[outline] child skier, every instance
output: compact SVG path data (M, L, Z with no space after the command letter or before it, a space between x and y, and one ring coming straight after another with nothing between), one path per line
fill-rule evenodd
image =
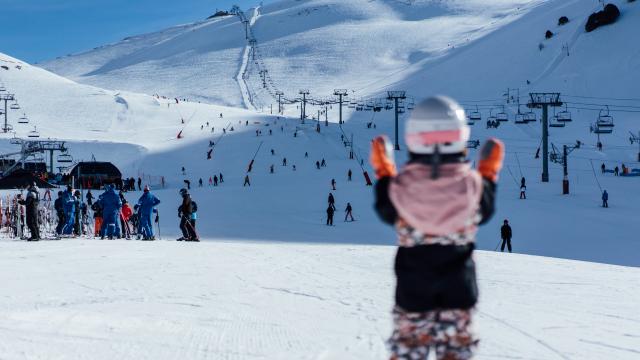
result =
M416 107L406 125L405 135L410 159L398 175L393 159L392 146L385 137L377 137L372 144L371 161L377 177L375 210L384 222L396 226L399 245L395 261L397 283L393 313L394 330L389 342L392 359L426 359L430 350L435 350L437 359L470 359L477 342L470 330L472 312L478 296L474 262L472 258L477 226L488 221L493 213L496 182L504 155L503 145L499 140L491 139L481 148L478 172L473 170L465 159L467 142L470 134L463 109L453 100L439 96L424 101Z

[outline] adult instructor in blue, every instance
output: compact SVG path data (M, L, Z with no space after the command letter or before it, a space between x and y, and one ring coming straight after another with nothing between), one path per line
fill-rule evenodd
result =
M153 232L152 217L154 209L159 203L160 205L160 200L152 194L150 193L150 189L148 185L144 186L144 191L138 202L139 225L138 232L138 237L142 237L143 240L155 240Z

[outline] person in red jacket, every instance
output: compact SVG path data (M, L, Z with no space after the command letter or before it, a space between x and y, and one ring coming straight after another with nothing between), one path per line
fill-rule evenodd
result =
M398 248L395 260L395 272L397 280L393 313L393 333L388 343L392 354L390 359L427 359L431 350L435 350L436 358L440 360L465 360L471 358L478 341L471 330L472 314L478 298L475 265L472 257L478 226L488 221L493 214L496 184L504 155L504 146L498 139L490 139L481 147L478 171L472 169L466 158L466 146L470 133L463 108L451 99L439 96L424 101L415 108L406 125L405 136L409 154L409 161L398 174L393 159L393 147L385 137L378 137L372 142L371 163L377 175L375 210L383 222L394 226L398 237Z
M129 220L133 213L133 211L129 204L126 200L124 200L123 205L121 209L121 214L120 218L121 222L121 226L123 235L126 239L130 239L131 233L129 225Z

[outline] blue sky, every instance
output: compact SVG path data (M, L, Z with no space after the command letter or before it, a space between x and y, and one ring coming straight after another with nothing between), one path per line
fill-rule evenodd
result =
M95 0L0 0L0 23L2 27L0 34L0 51L14 57L33 63L51 59L56 57L91 49L98 46L117 41L127 36L158 30L174 25L201 20L214 13L216 9L229 9L234 3L245 9L258 4L261 0ZM265 4L273 0L266 0Z

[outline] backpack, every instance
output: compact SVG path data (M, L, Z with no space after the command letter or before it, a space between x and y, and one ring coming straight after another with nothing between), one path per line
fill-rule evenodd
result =
M198 207L196 202L194 201L192 201L192 212L194 213L198 211Z

